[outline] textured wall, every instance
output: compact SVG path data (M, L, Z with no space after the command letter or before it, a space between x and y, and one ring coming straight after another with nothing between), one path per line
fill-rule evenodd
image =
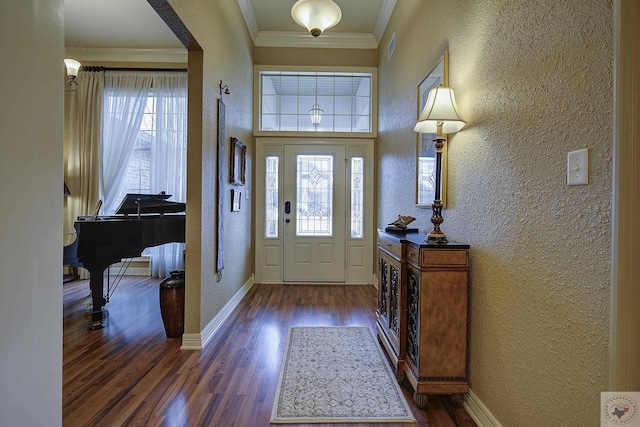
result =
M187 289L186 333L199 333L250 278L253 271L252 220L253 207L250 200L244 198L245 191L252 189L252 167L253 139L252 134L253 70L252 53L253 45L237 2L232 1L216 2L200 0L187 2L169 1L175 10L203 50L202 61L202 138L199 156L192 156L189 152L187 175L198 170L198 176L189 176L188 197L199 198L199 213L188 209L188 239L199 246L187 248L187 258L192 254L192 259L187 259ZM224 245L225 266L221 281L217 283L215 271L216 261L217 169L217 117L220 79L229 87L231 94L223 96L226 109L226 144L232 135L247 145L247 183L244 187L224 186L223 194L225 198ZM232 188L242 191L243 195L241 212L230 211L230 192ZM195 258L199 272L192 274L189 270ZM189 221L200 222L196 228L189 227ZM199 323L193 318L195 313L199 313ZM194 295L194 286L201 289ZM199 194L189 194L194 188ZM229 157L229 144L225 154ZM228 183L227 170L224 181Z
M413 208L415 95L416 86L448 46L450 53L450 84L456 91L458 104L469 126L449 140L448 192L443 229L450 239L471 243L471 389L504 426L597 426L599 417L599 393L607 388L607 368L610 271L613 94L612 63L613 59L612 10L608 0L573 1L537 0L527 2L498 0L434 2L409 0L398 3L380 48L378 224L383 225L398 214L413 214L424 228L429 221L429 211ZM566 186L566 152L589 148L589 186ZM392 33L396 31L396 53L388 62L385 48Z

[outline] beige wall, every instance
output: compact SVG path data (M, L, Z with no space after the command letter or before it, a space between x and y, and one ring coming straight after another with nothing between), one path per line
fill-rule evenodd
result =
M436 2L408 0L397 3L379 52L378 226L402 213L415 216L419 225L426 230L431 212L414 207L415 140L416 86L448 46L450 53L450 84L456 91L458 105L469 125L449 140L448 194L443 229L450 239L471 244L471 328L470 377L472 390L504 426L569 426L598 424L600 392L607 389L611 227L613 60L613 14L609 0L508 2L503 0ZM589 186L566 186L566 152L589 148ZM387 62L386 45L393 32L397 34L395 55Z
M188 2L174 1L169 2L201 47L203 53L189 52L190 97L195 90L202 94L201 111L190 102L189 116L187 216L187 276L185 334L199 334L251 277L253 271L252 202L243 197L241 211L232 213L230 209L230 190L234 188L244 192L253 190L252 164L254 145L252 134L253 72L252 52L253 46L237 2L215 2L200 0ZM224 243L225 267L220 281L216 282L216 243L217 187L216 173L217 163L217 117L220 79L229 87L231 94L223 96L226 107L226 141L233 135L247 145L247 185L239 188L230 185L226 174L223 194L225 198ZM193 132L194 123L200 126L200 132ZM225 153L229 157L229 146Z
M377 67L377 50L373 49L349 49L321 48L317 49L303 48L278 48L256 47L254 50L254 63L260 65L273 65L324 66L359 67Z
M62 0L10 0L0 2L0 50L3 60L0 82L1 103L0 110L0 269L0 426L60 426L62 422L62 260L63 105L64 41Z

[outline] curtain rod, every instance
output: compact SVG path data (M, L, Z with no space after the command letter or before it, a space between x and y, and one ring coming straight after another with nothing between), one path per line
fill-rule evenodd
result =
M83 71L133 71L156 72L187 72L187 68L134 68L114 67L92 66L82 66L81 69Z

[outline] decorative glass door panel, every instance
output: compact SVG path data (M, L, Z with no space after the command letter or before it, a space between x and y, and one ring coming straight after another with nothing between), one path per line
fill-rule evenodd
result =
M296 181L297 185L296 190L296 236L331 236L333 232L333 181L334 159L333 155L304 155L297 155Z

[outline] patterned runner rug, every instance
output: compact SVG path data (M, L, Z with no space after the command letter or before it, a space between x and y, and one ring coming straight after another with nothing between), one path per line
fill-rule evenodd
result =
M290 327L272 413L271 423L340 423L411 422L415 421L383 353L371 329L366 327Z

